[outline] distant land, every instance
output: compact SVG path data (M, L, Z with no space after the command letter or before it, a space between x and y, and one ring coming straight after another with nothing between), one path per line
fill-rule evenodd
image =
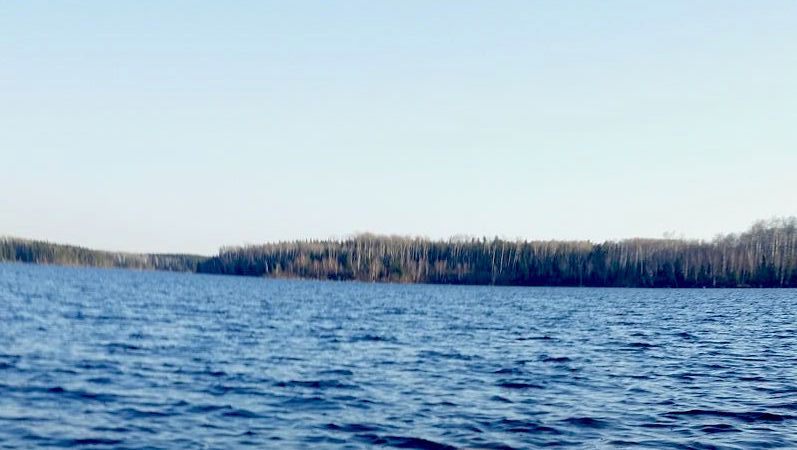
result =
M412 283L527 286L651 287L656 288L735 287L797 287L797 218L790 217L757 222L746 232L719 236L710 241L679 239L631 239L593 243L586 241L516 241L481 238L443 240L364 234L341 240L310 240L222 248L215 257L181 254L143 254L101 251L74 246L8 237L0 237L0 261L77 266L141 269L265 277Z

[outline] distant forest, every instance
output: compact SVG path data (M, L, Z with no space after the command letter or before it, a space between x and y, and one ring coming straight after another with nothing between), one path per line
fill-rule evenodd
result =
M134 254L95 251L78 247L0 237L0 261L6 261L181 271L214 274L380 282L493 285L627 287L797 287L797 217L758 222L744 233L719 236L711 241L676 239L633 239L595 243L584 241L517 241L477 238L436 241L426 239L365 234L342 240L302 241L222 248L217 256Z
M143 254L94 250L76 246L57 244L48 242L6 237L0 237L0 261L77 266L155 270L190 272L196 272L200 262L206 261L209 257L203 256L176 254Z

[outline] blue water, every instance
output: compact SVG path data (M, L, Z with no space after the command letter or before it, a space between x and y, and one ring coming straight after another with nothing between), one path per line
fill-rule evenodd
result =
M114 270L10 265L0 266L0 448L61 447L125 448L373 448L527 448L555 445L579 448L634 447L665 448L797 448L797 293L793 290L650 290L472 287L291 281Z

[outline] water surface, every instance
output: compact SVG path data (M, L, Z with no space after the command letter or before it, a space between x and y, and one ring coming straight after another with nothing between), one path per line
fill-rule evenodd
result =
M797 293L793 290L662 290L472 287L289 281L149 272L0 264L0 447L187 448L449 448L527 448L555 445L577 448L634 447L665 448L797 448Z

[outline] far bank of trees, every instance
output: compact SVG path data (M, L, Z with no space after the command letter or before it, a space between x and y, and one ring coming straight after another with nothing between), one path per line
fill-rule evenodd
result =
M76 246L57 244L47 242L5 237L0 237L0 261L9 261L29 263L116 268L159 270L189 272L195 272L200 262L204 261L207 257L191 255L171 254L142 254L118 252L99 251Z
M99 251L73 246L11 238L0 238L0 261L178 271L233 275L383 282L546 286L687 287L797 287L797 219L792 217L757 223L744 233L720 236L711 241L672 239L633 239L595 243L584 241L514 241L480 238L434 241L426 239L365 234L342 240L285 242L241 247L223 247L215 257L173 254L139 254Z
M721 236L709 242L677 239L634 239L596 244L585 241L516 241L479 239L438 241L415 238L379 236L366 234L343 240L285 242L253 246L222 248L219 255L199 263L197 272L237 275L387 282L551 286L684 287L797 287L797 219L789 218L757 223L744 233Z

